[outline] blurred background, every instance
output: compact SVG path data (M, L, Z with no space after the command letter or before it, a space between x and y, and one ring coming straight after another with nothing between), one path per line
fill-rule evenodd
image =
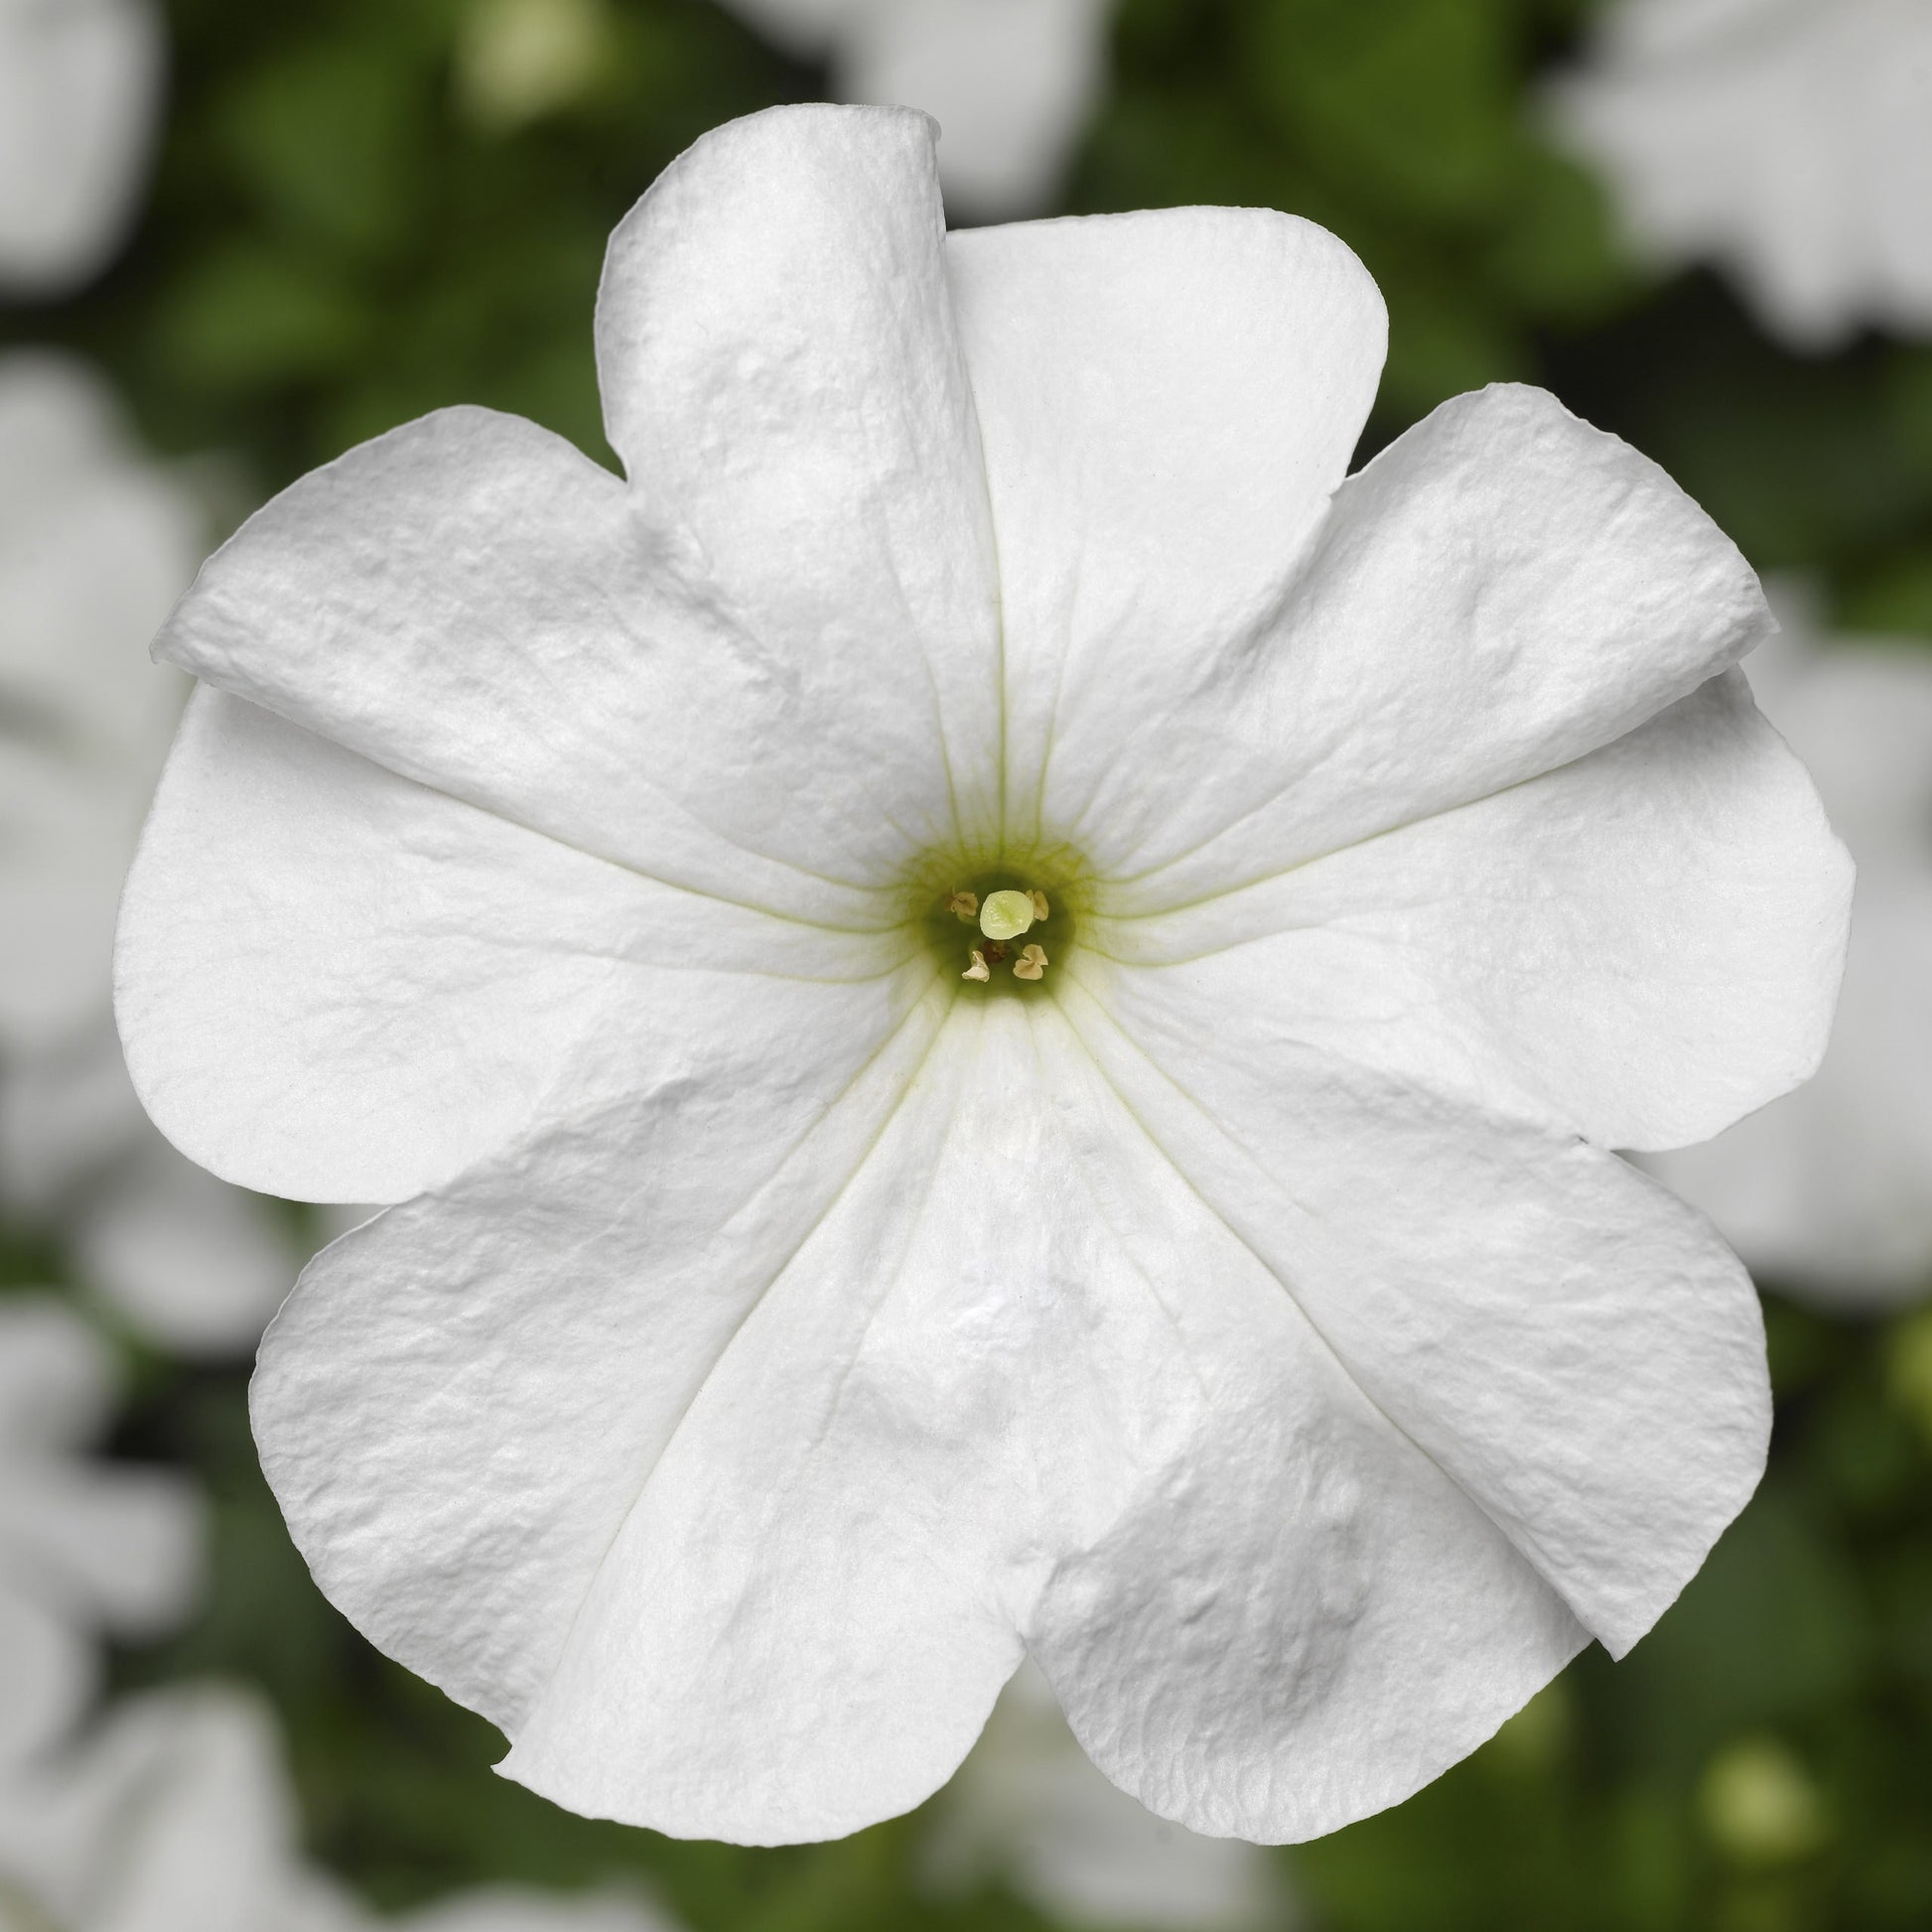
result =
M1722 1932L1932 1926L1932 0L0 0L0 1926L7 1932L302 1932L402 1921L425 1932L866 1932L870 1928L1720 1928ZM1205 1842L1152 1820L1087 1768L1042 1687L1023 1677L955 1783L915 1815L832 1846L755 1852L586 1823L491 1775L497 1733L363 1645L312 1587L255 1467L244 1397L253 1341L310 1251L354 1217L247 1196L190 1169L146 1127L120 1069L108 1009L114 897L184 693L145 646L202 556L269 493L359 440L444 403L476 401L534 417L605 461L589 338L604 237L661 167L707 127L768 104L814 98L908 100L939 117L949 206L957 222L1205 202L1268 205L1313 217L1357 249L1390 301L1392 355L1361 459L1453 393L1500 378L1536 381L1667 466L1767 576L1786 630L1750 667L1762 705L1808 759L1862 873L1844 1009L1821 1079L1703 1150L1655 1162L1743 1251L1762 1287L1779 1414L1767 1480L1682 1600L1623 1665L1589 1652L1483 1749L1405 1806L1310 1846L1277 1852Z

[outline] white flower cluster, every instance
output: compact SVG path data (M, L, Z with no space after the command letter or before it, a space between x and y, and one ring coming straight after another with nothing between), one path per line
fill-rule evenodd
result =
M1587 63L1554 90L1552 105L1560 133L1604 171L1637 246L1664 265L1710 259L1732 271L1766 327L1799 349L1831 348L1865 325L1916 336L1932 335L1932 8L1925 0L1610 0Z

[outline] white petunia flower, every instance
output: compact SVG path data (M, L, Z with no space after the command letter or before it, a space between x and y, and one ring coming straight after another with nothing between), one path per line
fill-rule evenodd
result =
M277 497L207 564L157 648L205 680L187 713L124 897L116 984L135 1085L178 1146L234 1181L302 1197L401 1201L319 1256L266 1336L253 1401L265 1466L322 1586L372 1639L511 1733L507 1772L565 1804L681 1833L772 1842L840 1833L918 1803L953 1772L1024 1654L1038 1662L1088 1754L1150 1809L1209 1834L1293 1840L1396 1801L1475 1745L1594 1635L1620 1655L1672 1599L1758 1476L1769 1408L1755 1296L1704 1221L1606 1151L1704 1137L1807 1073L1827 1032L1851 880L1807 779L1729 668L1770 621L1738 553L1652 464L1525 388L1459 397L1345 480L1384 351L1381 299L1340 242L1269 210L1182 210L945 234L926 121L905 111L815 107L761 114L709 135L664 175L613 237L596 324L608 427L627 483L526 421L446 410L357 449Z
M1236 1840L1202 1838L1154 1816L1102 1776L1072 1738L1044 1678L1029 1663L1010 1681L978 1741L939 1801L928 1863L935 1883L953 1891L995 1872L1048 1916L1065 1924L1137 1932L1238 1932L1262 1925L1283 1926L1288 1902L1268 1853Z
M1560 134L1605 172L1636 244L1661 265L1713 259L1737 277L1765 327L1800 349L1831 348L1867 324L1909 335L1932 335L1932 6L1925 0L1613 0L1587 65L1555 87L1551 104Z
M165 64L161 20L150 0L0 0L0 295L56 296L68 293L102 268L126 234L142 190L158 118Z
M1035 213L1054 201L1080 136L1100 99L1114 0L722 0L799 60L830 59L832 83L845 100L914 106L934 116L942 131L937 155L947 203L956 214L978 221Z
M69 1311L47 1299L11 1297L0 1301L0 1767L15 1765L46 1749L71 1726L96 1684L95 1642L103 1633L136 1640L158 1635L189 1610L200 1583L199 1504L186 1483L162 1470L89 1464L81 1452L106 1425L113 1382L106 1347Z
M47 1764L0 1775L0 1927L23 1922L35 1932L370 1932L391 1924L407 1932L670 1932L662 1920L626 1902L605 1899L568 1900L510 1888L474 1892L396 1921L380 1920L305 1860L279 1737L267 1708L246 1692L199 1685L133 1699L116 1710L95 1733Z
M1858 894L1832 1044L1814 1081L1706 1145L1651 1158L1645 1165L1707 1213L1755 1271L1820 1306L1883 1307L1932 1294L1932 656L1921 642L1846 639L1822 649L1815 610L1791 592L1779 602L1785 631L1751 658L1750 679L1759 704L1811 770L1859 866Z
M141 652L202 556L202 513L191 491L136 455L101 383L75 362L24 351L0 359L0 1214L63 1228L78 1274L143 1332L173 1347L217 1352L251 1344L295 1272L290 1240L264 1205L210 1179L153 1135L128 1084L110 1020L112 928L121 876L181 709L184 681L145 663Z

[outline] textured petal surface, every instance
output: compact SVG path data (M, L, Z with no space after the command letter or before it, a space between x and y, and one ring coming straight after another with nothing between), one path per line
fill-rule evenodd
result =
M1300 573L1268 626L1195 663L1186 702L1119 715L1111 734L1092 731L1094 801L1068 833L1109 879L1102 909L1119 913L1172 908L1529 778L1607 744L1702 684L1772 628L1758 583L1734 547L1656 466L1535 389L1495 387L1445 404L1342 485ZM1097 707L1134 687L1118 678L1093 692Z
M902 1031L847 1029L845 1056L832 1063L810 1036L824 1022L726 1033L634 1093L343 1238L314 1262L265 1339L253 1400L265 1464L320 1581L376 1640L464 1700L514 1726L542 1688L595 1570L665 1439L747 1314L862 1160L930 1041L938 1017L916 1006Z
M467 408L442 411L359 447L282 492L210 559L155 647L199 676L396 771L592 853L691 886L807 917L867 917L874 896L770 856L788 846L827 868L888 866L903 840L886 824L864 767L841 762L842 740L792 742L811 722L747 640L709 633L684 595L663 589L664 569L621 483L557 438L519 419ZM831 780L802 787L801 761L816 749Z
M760 755L799 790L782 793L786 818L824 864L843 851L811 823L818 795L871 800L862 821L888 811L915 840L955 824L970 841L991 827L999 742L999 625L995 563L973 406L948 288L930 121L901 109L807 106L759 113L710 133L667 169L613 235L597 309L598 359L609 437L629 475L633 510L661 548L660 565L695 602L736 671L729 702L752 705L765 684L781 685L784 708Z
M770 1071L588 1120L370 1225L324 1254L269 1333L255 1399L266 1467L322 1584L381 1644L510 1729L509 1773L578 1810L758 1843L842 1832L919 1801L953 1769L1027 1642L1042 1660L1089 1751L1148 1806L1208 1832L1286 1839L1321 1831L1403 1796L1481 1740L1587 1638L1571 1605L1619 1650L1668 1602L1754 1479L1765 1420L1760 1331L1747 1283L1692 1216L1611 1159L1523 1130L1394 1104L1368 1077L1296 1048L1309 1099L1272 1183L1214 1148L1245 1197L1218 1200L1188 1169L1210 1130L1173 1094L1136 1095L1133 1048L1110 1034L1125 1104L1051 1007L945 1005L942 988L807 1133L825 1098L796 1092L797 1131L775 1116ZM1417 1203L1398 1227L1376 1206L1395 1174ZM1162 1113L1173 1159L1135 1122Z
M1006 638L1006 825L1022 839L1045 826L1076 839L1103 870L1146 824L1145 795L1121 823L1079 821L1079 810L1116 758L1133 757L1122 790L1140 788L1147 759L1167 757L1169 720L1232 679L1340 483L1375 391L1385 347L1386 313L1372 281L1343 243L1309 222L1267 210L1182 209L986 229L950 236L947 250L984 440L1000 562ZM1173 809L1168 785L1145 788Z
M1543 776L1172 914L1096 925L1093 943L1122 960L1159 964L1202 1011L1220 1011L1231 1035L1259 1021L1379 1069L1617 1147L1674 1145L1706 1137L1807 1076L1825 1047L1850 904L1852 875L1803 768L1755 711L1741 673L1729 673L1599 752Z
M1702 1220L1608 1155L1581 1143L1420 1094L1308 1046L1255 1014L1230 1018L1175 986L1084 963L1064 985L1071 1019L1094 1058L1187 1182L1299 1307L1380 1413L1475 1500L1591 1633L1620 1656L1673 1600L1758 1480L1770 1415L1761 1326L1749 1279Z
M553 1088L569 1093L600 1038L656 1038L674 1061L682 1033L753 997L722 976L769 973L775 1007L822 984L875 985L897 956L876 939L768 916L655 883L404 778L226 695L203 691L191 705L126 892L120 938L120 1023L135 1083L156 1123L191 1157L235 1182L285 1196L347 1201L398 1200L454 1173L533 1117Z

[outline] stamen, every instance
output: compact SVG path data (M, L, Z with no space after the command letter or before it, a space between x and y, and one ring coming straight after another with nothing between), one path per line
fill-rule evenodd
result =
M984 983L990 981L990 971L983 953L974 949L971 954L971 963L961 976L964 980Z
M955 890L947 901L947 908L963 921L970 921L976 918L979 908L977 895L965 890Z
M1046 897L1043 893L1035 889L1029 892L1029 897L1032 903L1035 920L1043 921L1049 917L1049 908Z
M1028 945L1012 969L1016 978L1031 981L1038 981L1042 976L1043 970L1049 962L1042 948L1036 943Z
M1028 894L1010 889L990 894L979 910L980 929L992 941L1005 941L1023 934L1033 925L1035 914L1033 901Z

